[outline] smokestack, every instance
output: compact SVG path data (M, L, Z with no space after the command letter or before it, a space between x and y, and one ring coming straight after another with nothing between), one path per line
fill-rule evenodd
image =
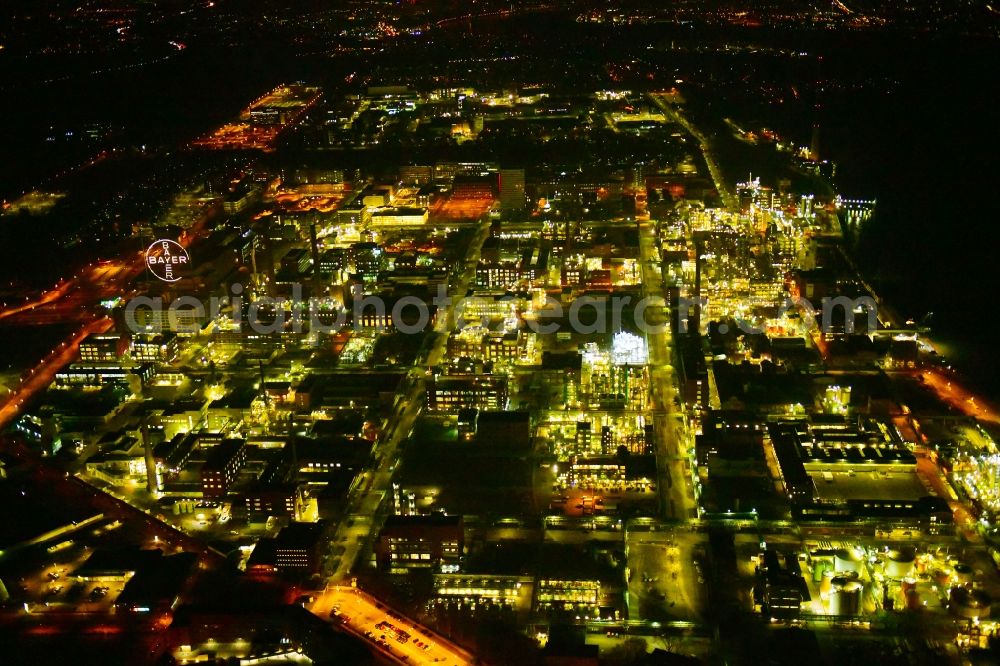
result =
M274 259L266 221L262 220L255 227L256 235L252 247L252 269L255 280L267 287L263 290L270 295L274 279Z
M155 493L159 491L157 479L155 462L153 454L153 449L149 429L148 420L144 419L140 428L141 435L144 451L146 468L147 484L147 490L151 493Z
M700 335L701 297L702 266L703 262L702 258L704 247L704 240L702 236L696 235L694 240L695 244L696 256L695 294L695 302L693 308L693 331L695 335ZM692 332L689 328L688 333Z
M316 227L316 222L314 219L310 226L310 236L312 260L312 274L315 279L319 280L319 250Z

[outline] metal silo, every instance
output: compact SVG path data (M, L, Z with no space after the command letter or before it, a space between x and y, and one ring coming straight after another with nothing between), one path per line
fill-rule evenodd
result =
M862 568L864 552L857 548L846 548L837 550L834 555L834 561L835 569L838 573L849 572L860 572Z
M897 579L903 578L911 575L913 571L915 562L915 552L911 549L900 549L898 550L892 550L887 553L884 563L884 572L887 577Z
M973 570L969 565L962 563L954 565L953 569L952 582L957 585L964 585L972 581Z
M949 592L949 609L953 614L963 618L972 619L989 618L991 611L991 597L981 590L964 586L962 587L953 587Z
M830 614L844 616L855 616L860 614L862 597L864 586L856 580L844 577L837 577L832 582L832 588L829 603Z
M827 569L823 572L820 584L820 592L822 597L830 594L832 587L832 582L835 577L835 572L830 569Z

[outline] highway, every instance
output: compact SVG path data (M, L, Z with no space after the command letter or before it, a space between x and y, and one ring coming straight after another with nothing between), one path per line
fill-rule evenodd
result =
M70 363L77 357L80 342L92 333L103 333L110 329L114 323L108 318L102 318L89 323L75 333L35 366L28 377L11 393L7 396L0 407L0 430L6 429L20 414L24 405L37 394L45 390L53 381L57 372Z
M0 311L0 320L4 325L20 327L78 322L85 323L93 319L96 306L103 300L125 296L128 292L128 283L145 269L142 253L117 260L107 260L94 263L83 268L73 276L60 282L52 289L39 296L36 300Z
M63 297L66 293L74 284L73 280L62 280L51 289L41 294L36 300L28 302L18 306L6 308L0 312L0 320L54 302Z
M356 635L396 662L408 664L438 664L456 666L475 663L475 659L469 653L422 626L418 625L382 604L359 589L339 586L329 586L308 607L317 616L339 622L341 627ZM394 632L405 632L409 637L402 640L394 636Z

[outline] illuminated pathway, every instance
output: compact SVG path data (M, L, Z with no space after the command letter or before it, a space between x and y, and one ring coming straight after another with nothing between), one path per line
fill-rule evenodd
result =
M341 627L356 635L398 663L415 664L445 664L452 666L476 663L472 655L422 626L389 609L369 595L358 589L338 586L331 586L319 594L309 609L319 617L341 623ZM404 641L398 640L392 636L393 629L406 632L410 637ZM382 622L393 625L388 634L386 627L376 628Z

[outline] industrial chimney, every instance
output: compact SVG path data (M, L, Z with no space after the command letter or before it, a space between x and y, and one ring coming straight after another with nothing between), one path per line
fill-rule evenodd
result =
M149 428L148 420L144 419L140 428L145 458L147 482L147 490L151 493L155 493L159 491L157 476L152 444Z

